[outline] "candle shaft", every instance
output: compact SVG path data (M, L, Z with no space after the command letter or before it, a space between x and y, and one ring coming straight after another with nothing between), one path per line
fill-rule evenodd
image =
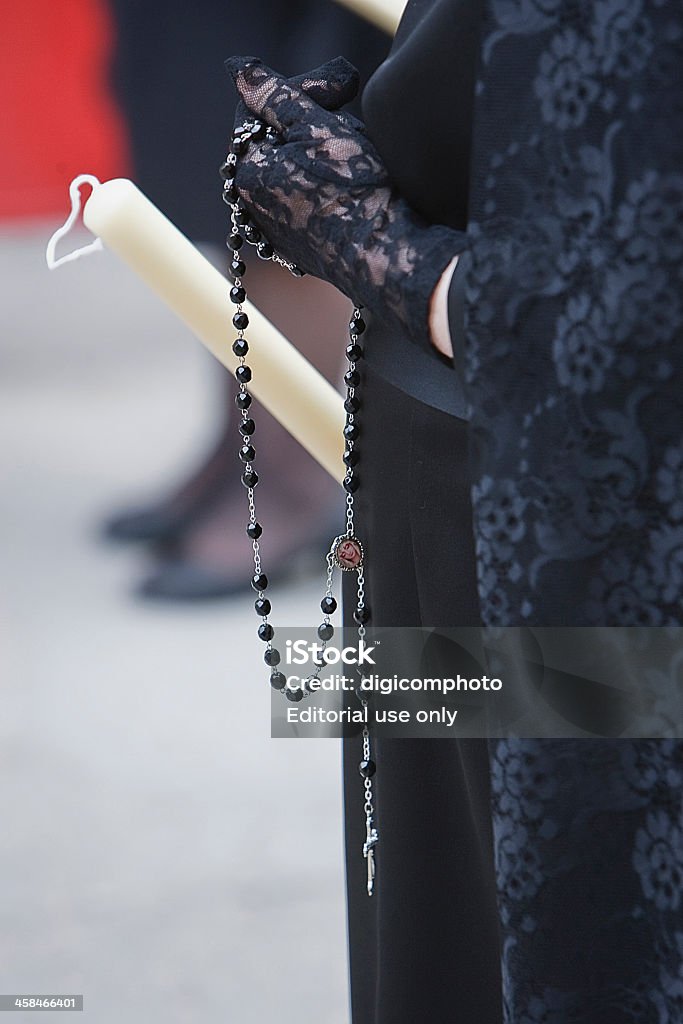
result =
M394 36L406 4L406 0L337 0L342 4L389 34Z
M134 270L229 370L233 371L239 363L231 348L235 335L231 320L235 308L229 300L229 282L201 254L183 234L128 179L114 179L95 187L84 208L83 217L85 225ZM342 396L251 303L245 302L244 308L249 317L249 363L255 376L249 390L335 479L341 482L345 472L343 461L343 430L345 419Z

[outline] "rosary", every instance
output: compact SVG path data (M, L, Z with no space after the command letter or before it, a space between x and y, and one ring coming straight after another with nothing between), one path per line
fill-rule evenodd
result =
M361 643L370 614L364 600L364 548L354 532L354 495L358 488L358 478L354 472L360 460L356 442L360 433L356 418L361 406L358 391L361 378L355 364L364 356L360 338L366 327L361 315L362 307L355 306L349 325L349 343L346 348L348 369L344 376L347 392L344 408L346 412L344 461L347 470L343 483L346 494L346 532L332 540L326 559L327 570L325 594L320 604L323 620L316 630L321 643L314 658L315 672L304 680L302 686L290 686L279 668L281 653L273 646L274 628L269 621L271 602L265 595L269 581L261 566L259 539L263 531L256 517L254 494L259 478L254 466L256 451L251 440L256 424L249 411L253 400L248 388L253 372L246 362L249 346L244 335L250 320L242 307L247 295L242 281L247 268L239 253L245 241L256 247L259 259L276 262L297 277L303 276L303 271L277 254L255 225L241 203L235 180L238 157L246 153L250 144L262 140L277 142L276 132L259 120L251 119L235 130L228 155L219 172L223 180L223 199L231 208L232 229L225 242L232 252L230 301L237 307L231 321L238 334L231 347L239 362L235 374L239 389L235 402L241 414L239 457L244 466L241 476L248 498L248 520L245 531L252 542L254 567L251 585L257 596L254 607L261 620L257 637L266 644L263 660L270 670L270 685L290 701L299 702L317 690L320 671L325 664L324 651L335 632L330 618L338 606L332 593L334 570L357 573L357 601L353 616ZM363 750L358 769L364 783L366 834L362 852L367 863L367 893L373 895L375 876L375 847L380 839L375 825L372 780L377 768L371 754L369 729L366 722L362 731ZM367 699L355 693L363 706L367 709Z

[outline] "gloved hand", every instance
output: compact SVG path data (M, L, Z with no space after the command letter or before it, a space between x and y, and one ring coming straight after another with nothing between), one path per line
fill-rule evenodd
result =
M239 104L235 120L238 126L251 113L277 132L274 140L263 139L250 145L246 154L239 157L235 181L239 195L257 227L280 255L298 265L304 271L330 282L359 305L366 306L378 317L422 346L431 346L428 322L430 299L440 276L453 257L465 247L466 235L443 226L428 225L392 188L385 166L357 119L335 108L354 97L358 82L357 71L341 58L310 74L288 81L255 58L233 57L226 61L246 110ZM406 145L419 144L419 140L406 140Z

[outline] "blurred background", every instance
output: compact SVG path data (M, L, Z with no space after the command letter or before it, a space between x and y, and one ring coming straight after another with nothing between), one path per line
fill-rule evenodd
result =
M269 1021L332 1024L348 1021L339 742L269 740L270 695L248 582L251 550L244 533L246 499L239 481L232 379L125 267L106 251L48 273L43 255L47 239L68 213L68 184L75 175L130 176L219 267L228 266L223 241L229 225L217 175L232 125L234 94L221 62L232 53L256 54L286 74L300 73L342 52L368 77L387 52L390 39L330 1L219 0L29 0L4 7L0 37L0 282L1 562L0 617L0 993L84 993L85 1017L97 1022ZM341 490L259 409L256 440L262 480L257 496L276 625L314 624L319 613L324 545L341 518ZM348 304L325 285L262 265L247 269L249 295L334 383L340 374ZM62 243L59 254L85 241L83 231Z

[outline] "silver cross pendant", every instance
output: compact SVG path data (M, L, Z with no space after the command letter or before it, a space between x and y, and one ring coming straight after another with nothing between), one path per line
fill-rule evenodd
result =
M367 821L367 837L363 847L363 854L367 862L367 892L370 897L373 893L375 874L375 863L374 848L379 840L378 831L372 827L370 820Z

